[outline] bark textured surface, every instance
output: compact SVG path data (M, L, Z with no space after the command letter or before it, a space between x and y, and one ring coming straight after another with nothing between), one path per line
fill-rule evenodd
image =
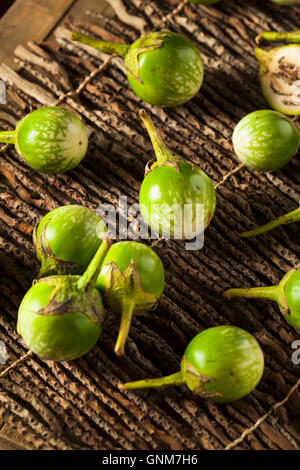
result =
M0 379L0 420L22 435L28 448L43 449L223 449L254 423L276 402L282 399L299 378L299 366L291 364L292 342L298 338L297 334L283 319L277 308L271 303L239 300L228 302L221 295L228 287L277 284L286 271L300 262L299 225L286 226L255 239L241 240L236 234L296 208L300 191L300 162L297 156L281 171L274 174L261 174L243 168L218 187L218 207L211 225L205 233L205 245L202 251L186 251L184 243L173 241L159 243L154 247L166 267L166 286L157 310L134 319L124 358L119 359L112 353L119 325L119 316L107 315L104 331L98 344L86 357L71 363L44 362L32 355ZM266 0L226 0L213 7L188 4L164 26L189 37L196 42L204 58L206 71L204 84L199 94L184 106L172 109L159 109L140 102L128 87L121 58L114 58L75 95L70 94L60 103L81 115L91 131L89 152L82 165L65 175L47 176L31 171L11 147L2 148L0 163L0 226L1 296L0 339L6 343L8 358L6 365L0 363L0 373L27 351L16 332L17 309L38 268L31 236L33 226L48 211L62 204L78 203L94 209L102 202L117 203L120 195L127 195L129 204L137 202L145 165L154 155L146 132L138 118L138 109L145 107L158 125L166 142L175 152L203 168L216 183L239 164L232 150L231 137L235 124L248 112L267 107L258 84L258 64L254 57L255 35L264 30L291 30L299 28L300 7L281 7ZM108 57L103 54L67 40L66 29L75 29L102 39L132 42L144 31L162 28L161 19L177 6L178 1L110 0L117 8L118 17L107 18L90 11L90 23L68 18L65 27L57 30L57 43L29 44L16 48L16 60L22 67L18 75L5 66L0 66L0 78L7 82L7 104L0 107L0 129L9 129L29 111L45 104L52 104L70 89L74 89ZM262 381L252 394L234 404L218 405L203 401L182 388L162 391L119 392L117 382L169 374L177 370L186 345L199 330L219 324L233 324L246 329L258 339L265 355L266 365ZM300 443L300 395L297 389L288 400L234 449L297 449Z

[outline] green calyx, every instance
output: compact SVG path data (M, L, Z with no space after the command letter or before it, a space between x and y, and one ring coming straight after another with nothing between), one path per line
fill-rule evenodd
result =
M278 291L277 302L281 311L281 313L285 316L289 316L291 313L289 300L286 294L286 286L297 271L297 268L293 268L285 275L278 285Z
M40 315L63 315L78 312L85 314L91 321L100 325L103 319L104 313L101 297L95 287L102 263L111 241L107 238L100 246L88 267L82 276L75 276L71 275L63 276L53 276L37 281L54 287L47 305L37 312Z
M143 83L139 75L139 71L140 67L139 62L139 56L144 53L148 53L162 47L163 43L163 38L170 34L167 32L159 32L147 34L136 41L131 45L96 40L90 37L80 33L72 32L71 35L72 40L88 45L98 50L112 54L114 53L126 59L126 69L129 76L133 79L141 83Z
M238 235L242 238L246 238L256 236L272 230L277 227L282 225L286 225L297 222L300 222L300 207L297 209L277 218L262 226L250 231L244 232Z
M285 299L289 309L288 315L285 317L292 326L298 330L300 330L300 268L299 270L300 265L297 265L298 269L293 270L290 276L286 280L285 278L284 291Z
M163 46L163 39L171 33L165 32L155 32L142 37L136 41L129 50L125 60L126 66L127 74L133 79L143 84L139 74L140 71L139 56L144 53L148 53L160 48Z
M81 277L77 276L50 276L52 277L42 279L40 282L55 287L50 297L48 304L37 312L38 314L47 316L52 315L65 315L72 314L75 312L80 312L88 317L91 321L99 326L102 326L104 315L104 311L100 295L92 284L87 291L88 295L80 295L80 291L84 289L80 289L78 283Z
M224 295L229 299L236 297L271 300L277 302L281 312L286 320L290 324L296 329L300 329L300 271L298 266L289 271L282 279L277 286L260 287L247 289L230 289L226 291Z
M84 272L85 267L76 263L63 260L55 256L52 251L49 244L46 234L47 224L45 224L41 232L39 237L37 237L37 232L38 226L35 227L33 234L33 241L36 251L37 257L41 264L41 267L39 272L37 278L40 279L46 276L70 274L80 274Z
M105 294L104 298L105 302L114 313L121 313L121 324L118 338L115 347L115 353L120 356L124 354L125 346L131 324L133 314L141 314L155 307L158 300L154 294L148 293L143 290L140 275L135 262L131 261L129 265L122 273L118 267L114 262L108 262L109 267L105 277Z
M165 377L153 379L147 379L123 384L119 384L119 388L125 390L129 390L147 388L160 388L164 387L185 385L193 392L205 399L213 399L221 396L221 394L216 392L206 390L204 387L205 384L211 381L211 379L202 374L191 364L183 357L181 364L181 370L178 372Z
M210 391L205 389L204 385L212 381L212 379L202 374L187 360L185 356L184 356L181 362L181 373L184 379L184 383L188 386L189 389L198 395L205 399L212 400L223 396L219 393L214 391Z

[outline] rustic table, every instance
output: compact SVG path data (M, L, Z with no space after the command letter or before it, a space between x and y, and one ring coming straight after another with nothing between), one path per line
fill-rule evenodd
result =
M0 336L7 348L7 363L0 365L0 448L65 449L298 449L300 441L299 367L292 363L292 342L299 336L282 318L273 304L241 301L227 302L221 295L228 287L276 284L286 271L300 262L299 229L296 223L255 239L241 240L235 234L296 208L300 191L300 163L297 157L281 171L273 174L261 174L241 168L232 150L231 135L236 124L246 113L266 106L257 81L258 66L253 53L256 35L263 30L290 30L299 28L300 7L283 8L266 0L225 0L214 7L185 4L178 9L178 1L123 0L97 1L16 1L0 22L1 53L0 79L7 83L7 103L0 107L0 129L9 129L29 111L43 105L57 103L79 112L91 131L89 153L81 166L66 175L49 176L32 172L11 147L1 147L0 174L0 235L1 295ZM120 319L109 314L98 346L84 358L70 363L44 362L27 352L15 329L18 305L38 269L31 237L34 224L48 211L62 204L79 203L94 209L102 202L118 203L119 195L127 195L129 204L136 202L145 164L153 155L149 139L138 118L140 106L146 107L160 129L167 143L176 153L201 166L218 186L218 207L211 225L205 233L205 247L198 252L186 251L184 243L165 240L154 247L166 267L166 287L157 310L134 319L125 357L118 360L112 351ZM262 381L252 394L234 404L218 405L203 401L182 388L162 391L120 392L116 385L120 381L168 374L178 369L181 355L190 339L203 328L228 323L245 328L259 340L265 354L266 366ZM140 102L127 86L122 60L115 58L107 62L107 55L68 41L67 30L74 29L108 40L132 41L145 31L163 27L184 34L195 41L203 55L206 69L205 82L199 94L186 105L173 109L159 109Z

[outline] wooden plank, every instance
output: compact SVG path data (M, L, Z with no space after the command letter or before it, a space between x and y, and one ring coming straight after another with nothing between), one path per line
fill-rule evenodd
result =
M66 12L75 2L74 0L16 0L12 6L0 20L0 63L3 62L12 67L16 67L13 60L13 52L18 44L25 44L29 41L40 41L46 38L62 17Z
M91 17L86 15L86 10L95 10L104 15L110 16L114 13L112 9L105 0L78 0L74 4L70 10L70 15L81 20L87 20L91 21Z
M17 443L16 443L9 439L3 438L0 435L0 450L28 450L27 448L22 446Z
M73 18L80 19L80 21L84 21L91 22L91 17L85 13L88 10L94 10L107 16L113 16L114 14L113 10L109 4L104 0L77 0L61 19L60 19L59 23L63 23L66 16L72 16ZM55 42L55 35L53 30L47 39L54 40ZM97 23L97 20L93 20L94 23Z
M17 432L13 431L10 430L8 426L4 424L0 420L0 450L27 450L28 448L24 442L24 440Z

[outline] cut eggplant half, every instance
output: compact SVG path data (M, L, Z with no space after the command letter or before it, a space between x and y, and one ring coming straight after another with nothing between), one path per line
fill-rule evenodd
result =
M260 63L260 70L259 75L262 91L265 98L269 105L274 109L282 113L289 115L296 115L300 114L300 45L293 44L273 49L268 52L259 48L254 49L256 57Z

